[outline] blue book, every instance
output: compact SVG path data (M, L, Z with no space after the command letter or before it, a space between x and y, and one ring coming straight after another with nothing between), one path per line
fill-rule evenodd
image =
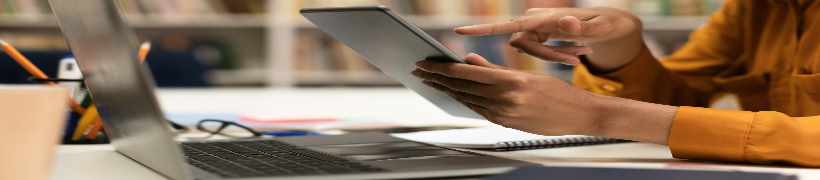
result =
M67 143L71 141L71 137L75 130L79 120L80 116L76 113L72 112L68 112L69 114L68 119L66 123L64 132L63 137L63 143Z

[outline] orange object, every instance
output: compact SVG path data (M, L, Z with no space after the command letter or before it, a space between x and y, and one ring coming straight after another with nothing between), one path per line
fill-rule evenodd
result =
M576 68L574 79L576 85L594 92L662 104L707 107L723 93L736 94L743 111L688 107L680 107L673 121L667 140L672 153L677 158L777 164L786 163L803 166L820 167L820 91L820 17L820 1L763 1L727 0L724 6L690 36L688 42L676 52L658 62L646 49L628 64L610 73L593 74L584 65Z
M99 115L96 106L92 104L87 109L86 113L83 114L80 118L75 128L75 130L71 136L71 140L76 141L81 140L84 134L88 132L95 123L99 119Z
M138 53L138 59L140 63L142 63L146 60L147 56L150 51L151 47L151 43L149 42L144 42L140 45Z
M94 123L91 127L91 128L86 135L85 135L87 139L91 140L95 140L98 136L99 133L102 129L102 125L101 117L100 119L99 117L95 119Z
M49 79L49 77L41 70L36 66L27 58L23 55L15 48L13 46L2 40L0 40L0 45L5 52L29 73L36 78L41 79ZM68 98L70 107L75 113L81 114L85 112L85 108L82 107L73 97L69 96ZM53 82L47 82L47 84L52 85L58 85Z
M96 117L93 125L89 127L89 129L85 135L87 139L91 140L95 140L97 136L97 135L102 129L103 124L102 123L102 119L98 117L97 119ZM146 62L145 61L147 56L150 51L151 47L151 43L149 42L143 42L140 46L139 50L138 51L138 59L140 63Z

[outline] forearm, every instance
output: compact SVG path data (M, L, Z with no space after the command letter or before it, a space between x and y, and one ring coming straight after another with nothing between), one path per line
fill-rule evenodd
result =
M599 95L594 95L600 97L593 103L596 107L597 111L590 113L597 113L594 122L597 122L598 126L594 131L592 135L632 140L660 144L667 144L667 138L669 135L671 124L679 107L644 102L622 98Z

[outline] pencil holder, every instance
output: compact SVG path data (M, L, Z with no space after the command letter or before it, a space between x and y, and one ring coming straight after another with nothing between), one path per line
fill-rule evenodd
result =
M102 127L102 120L99 114L88 90L82 86L83 87L76 90L80 91L76 99L80 100L80 105L86 109L84 113L81 114L73 111L70 112L71 115L67 122L63 140L63 144L104 144L109 143Z
M68 93L64 88L48 87L36 85L0 85L0 113L4 116L0 119L3 123L0 127L0 141L4 143L0 147L0 179L6 180L15 179L49 179L48 173L52 167L50 165L57 147L60 128L62 128L66 105L64 99L68 98Z
M59 67L56 80L51 78L31 61L10 44L0 39L0 48L7 54L26 71L32 76L28 79L33 82L43 83L49 85L61 85L67 87L70 91L67 101L71 110L63 135L63 144L90 144L107 143L109 142L105 135L101 118L94 103L91 98L90 91L84 88L83 77L76 59L70 54L60 60ZM144 42L140 47L138 55L140 63L144 61L150 49L150 42Z
M58 83L65 86L73 91L69 93L76 102L69 102L71 103L75 103L81 108L73 108L67 113L69 113L63 134L62 141L63 144L102 144L109 143L102 127L102 120L94 104L89 91L84 84L83 79L39 79L31 77L30 81L42 83ZM82 109L81 113L78 109Z

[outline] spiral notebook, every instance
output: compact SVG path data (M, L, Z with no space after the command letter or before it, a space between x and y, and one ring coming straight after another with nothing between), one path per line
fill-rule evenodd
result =
M477 128L442 130L392 134L393 136L413 141L427 143L445 147L505 151L548 148L602 144L621 143L630 141L600 137L579 135L547 136L539 135L502 127L483 127Z

